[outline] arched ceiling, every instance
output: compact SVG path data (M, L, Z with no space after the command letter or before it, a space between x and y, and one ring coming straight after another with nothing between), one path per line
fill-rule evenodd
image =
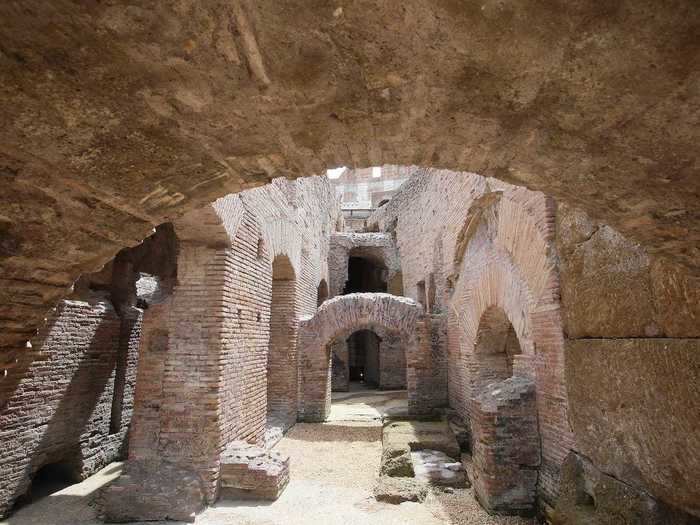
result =
M535 188L586 210L592 217L607 222L654 253L670 257L699 273L700 221L698 159L700 100L700 10L694 0L659 2L655 0L514 2L510 0L406 0L402 2L294 0L213 0L77 2L28 0L0 2L0 255L0 347L20 346L80 273L96 270L122 247L139 242L157 225L225 194L268 182L274 175L303 176L341 165L413 164L476 172Z

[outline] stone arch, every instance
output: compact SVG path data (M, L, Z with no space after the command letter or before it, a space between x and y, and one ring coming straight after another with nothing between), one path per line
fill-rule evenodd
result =
M386 291L395 295L403 295L400 258L393 238L388 233L362 233L349 232L332 234L331 238L329 258L329 267L331 271L330 291L332 296L340 295L348 283L350 258L361 259L382 270L381 277L386 286Z
M406 341L407 385L409 392L409 409L418 412L431 408L420 402L427 397L420 394L425 390L429 390L429 379L423 376L421 365L429 353L428 342L425 332L423 315L420 306L411 299L379 293L359 293L339 296L325 302L313 317L302 319L299 326L298 347L303 349L302 363L302 390L300 404L300 419L307 421L322 421L328 416L330 409L331 375L331 356L328 346L334 339L343 338L361 329L380 330L403 335Z
M297 328L296 307L296 274L289 258L285 255L277 255L272 261L272 285L270 311L270 335L268 347L266 373L267 397L266 426L268 430L275 428L284 431L296 422L297 371L296 360L296 332Z

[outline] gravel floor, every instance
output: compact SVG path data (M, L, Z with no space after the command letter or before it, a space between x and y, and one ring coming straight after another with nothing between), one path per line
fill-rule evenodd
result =
M243 501L222 501L197 516L196 525L432 525L443 524L466 525L531 525L533 521L520 518L489 516L476 502L471 489L456 490L451 494L436 491L422 504L408 502L398 505L379 503L371 496L378 470L381 453L381 423L377 415L389 408L401 407L405 400L405 393L383 393L374 391L336 395L331 422L323 424L297 424L274 448L291 457L291 480L286 490L277 501L270 503ZM122 466L116 462L79 484L73 485L22 508L3 525L96 525L101 523L98 518L100 488L118 476Z

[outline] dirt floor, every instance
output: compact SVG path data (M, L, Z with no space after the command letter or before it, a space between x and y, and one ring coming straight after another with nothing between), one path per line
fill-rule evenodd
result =
M452 493L433 492L423 504L409 502L393 505L376 502L372 496L372 490L378 471L381 453L381 416L388 411L401 410L405 405L405 392L381 392L355 388L351 392L335 394L330 421L323 424L297 424L274 448L291 457L291 481L282 496L273 503L242 501L221 501L198 516L196 525L371 525L424 525L443 524L466 525L530 525L533 521L520 518L489 516L476 502L471 489L456 490ZM19 510L3 524L14 525L99 525L99 496L101 488L118 476L122 464L114 463L83 482L56 492Z

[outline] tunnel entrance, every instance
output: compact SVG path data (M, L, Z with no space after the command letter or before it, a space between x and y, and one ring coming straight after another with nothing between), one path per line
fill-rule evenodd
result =
M53 494L77 482L71 468L64 463L52 463L39 468L33 475L29 486L22 496L19 497L14 504L13 511L17 510L29 504L33 503Z
M343 294L363 292L387 292L387 284L386 277L387 271L385 266L380 263L364 257L360 257L351 255L348 261L348 279L343 290Z
M380 358L379 346L382 340L372 330L360 330L350 335L347 340L349 369L349 379L350 383L359 383L371 388L378 388L379 384Z

